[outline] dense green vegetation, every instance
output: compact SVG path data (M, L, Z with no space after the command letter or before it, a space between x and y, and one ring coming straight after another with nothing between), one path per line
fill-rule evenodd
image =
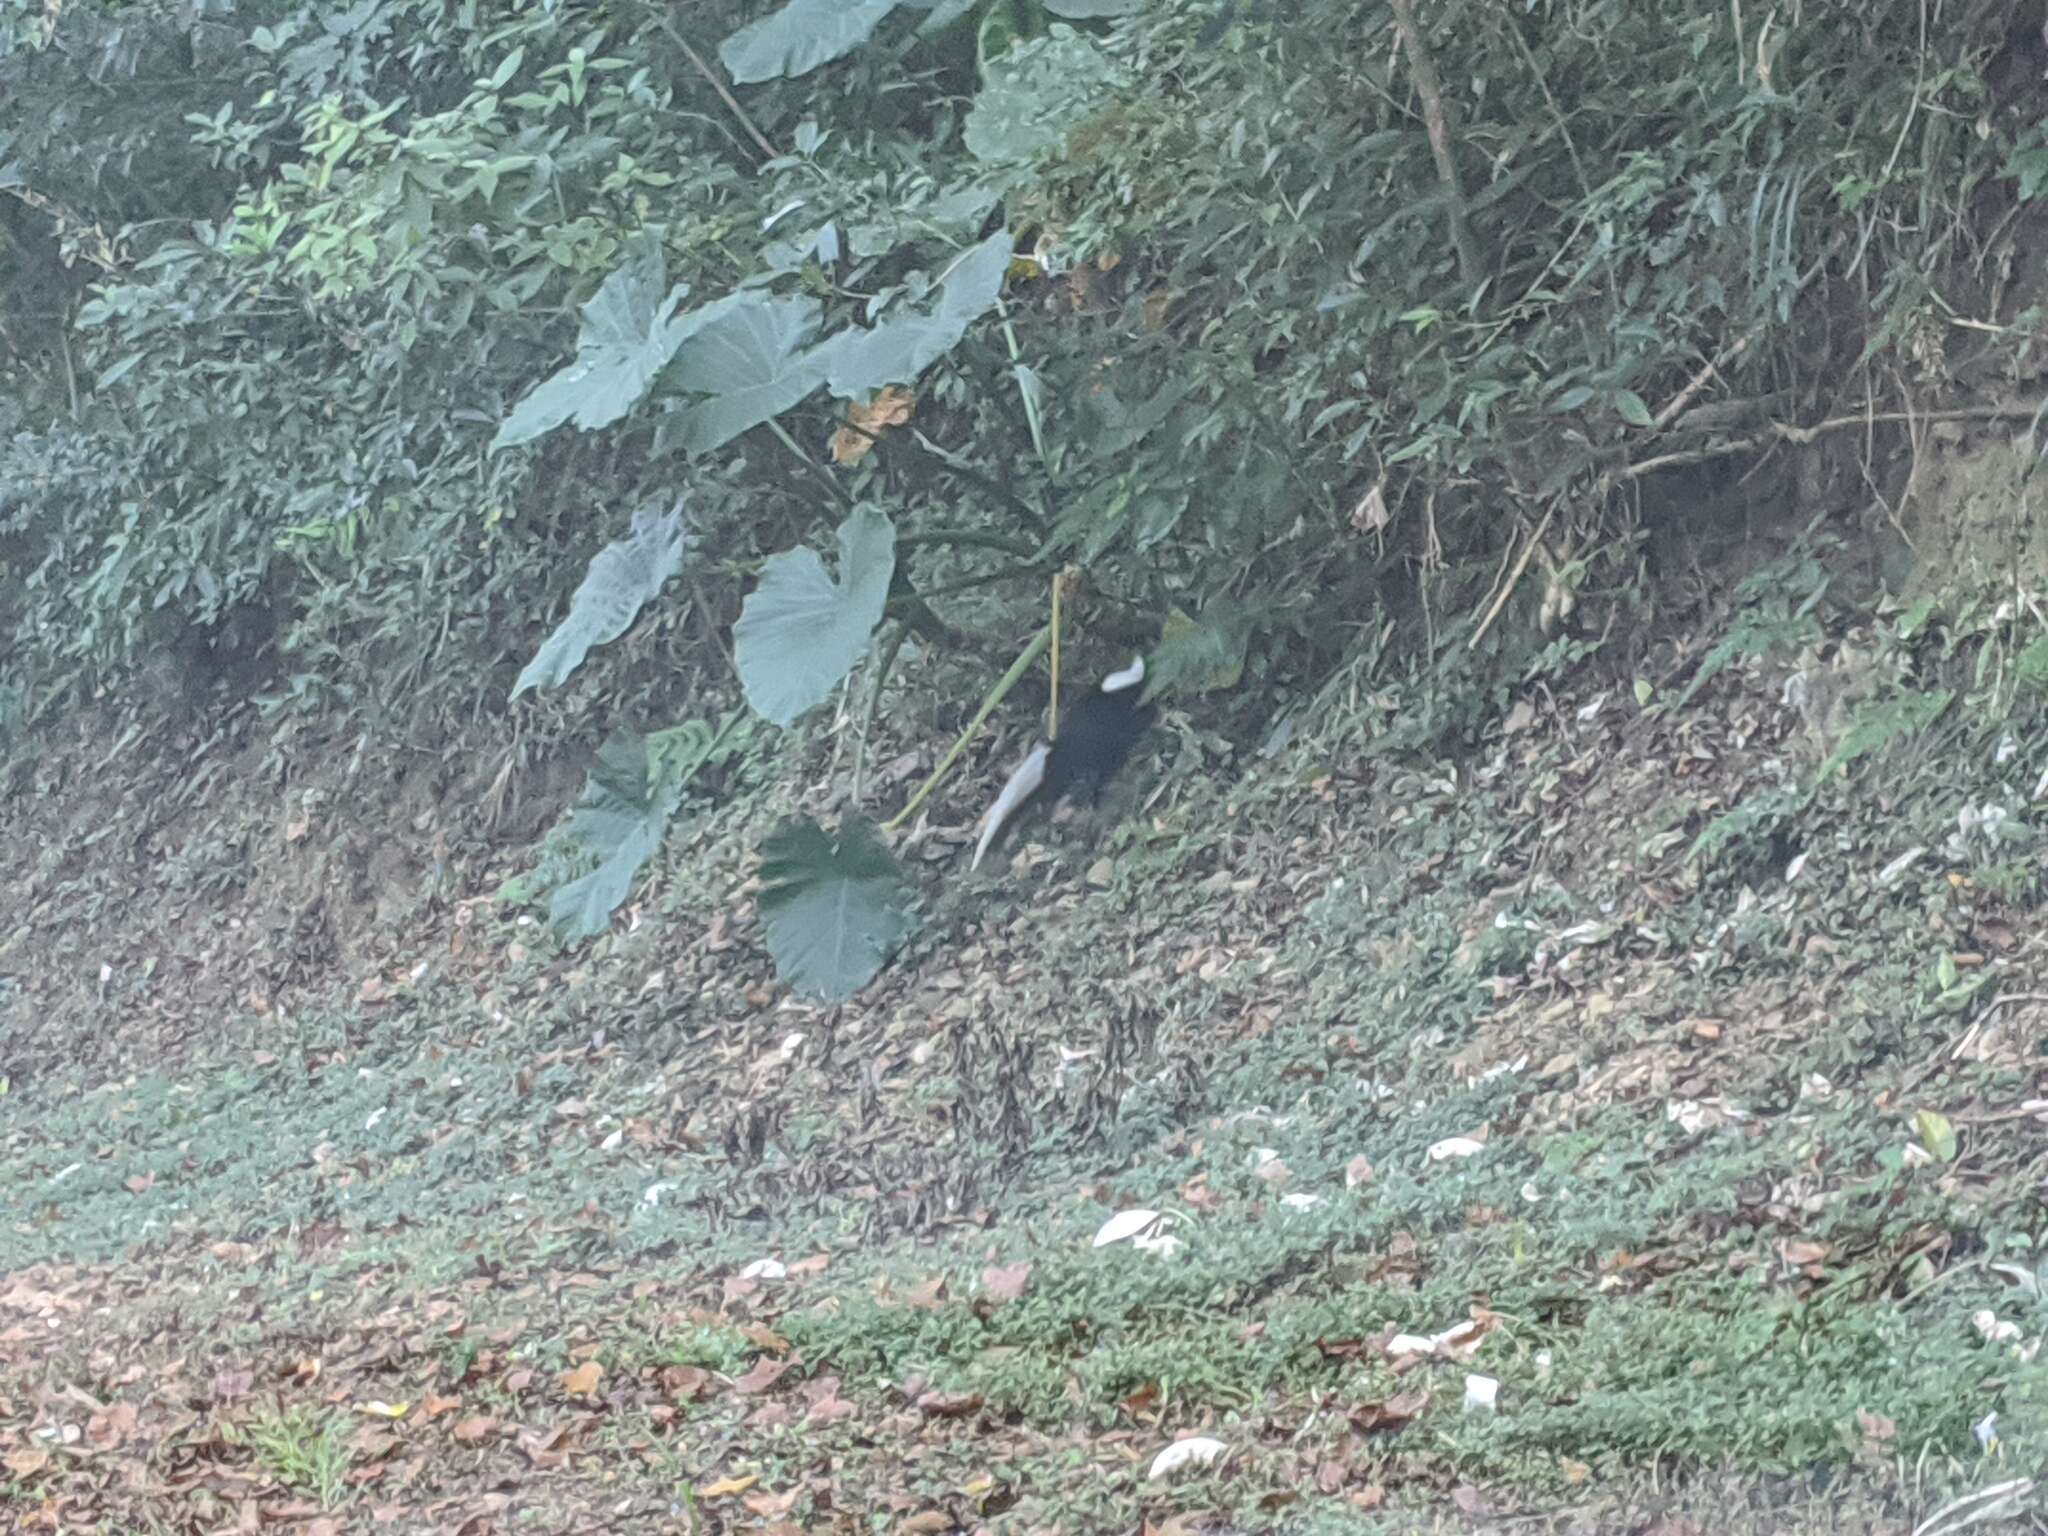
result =
M402 722L496 707L590 557L640 510L686 499L696 578L666 600L727 622L743 576L766 551L824 542L854 506L885 514L903 545L888 613L945 644L1006 595L1035 602L1050 566L1074 558L1144 615L1231 602L1281 629L1427 592L1439 619L1474 611L1505 548L1553 511L1540 559L1563 588L1628 586L1646 461L1703 444L1677 406L1759 395L1795 424L1877 404L1940 374L1946 315L1980 310L1991 238L2048 165L2027 81L2030 40L2005 5L1972 4L1928 34L1913 8L1841 5L1745 33L1740 12L1610 1L1424 13L1407 52L1383 7L1074 1L857 7L836 36L803 4L765 18L733 5L128 5L45 8L19 0L1 58L8 443L0 460L0 692L10 722L46 721L153 660L184 684ZM842 464L827 446L847 407L888 383L916 391L912 422L874 426L873 451ZM1019 255L999 284L915 307L995 230ZM577 355L577 312L612 277L612 305L584 316L583 374L533 393ZM1447 112L1447 159L1432 154L1428 121Z
M1423 5L1322 0L589 0L0 4L0 866L15 917L0 933L0 1366L38 1387L0 1390L0 1512L184 1531L258 1520L498 1520L509 1488L534 1528L711 1529L743 1518L1040 1528L1411 1530L1494 1511L1575 1528L1779 1530L1802 1499L1842 1529L1898 1527L2042 1461L2039 912L2048 671L2024 515L1987 537L1999 584L1942 581L1949 530L1905 527L1938 438L1982 430L2024 487L2042 427L2048 35L2006 0L1753 7L1628 0ZM1145 651L1180 707L1159 734L1176 773L1077 868L1027 852L1007 881L908 896L903 855L947 868L945 839L878 835L998 676L1039 662L1047 584L1071 569L1070 669ZM1158 1447L1193 1431L1228 1443L1214 1478L1141 1477ZM1160 1209L1179 1248L1093 1244L1105 1217Z
M354 7L12 7L1 64L9 442L0 455L0 720L18 741L104 694L201 708L246 699L402 736L558 691L597 652L589 730L652 714L684 737L625 741L586 793L552 911L565 934L600 932L727 731L705 700L730 690L714 645L758 573L732 638L748 704L779 726L824 702L876 647L865 687L877 701L906 640L992 673L1019 650L1047 575L1074 563L1113 601L1089 628L1151 642L1172 610L1195 617L1150 687L1236 677L1250 635L1254 692L1326 674L1384 611L1431 645L1470 639L1479 687L1652 601L1657 527L1713 516L1723 466L1797 491L1803 516L1851 513L1863 485L1898 479L1872 434L1944 385L1950 318L1992 310L1992 371L2029 362L2034 311L1994 324L2019 218L2044 181L2033 36L2000 6L1979 3L1932 32L1898 6L1831 7L1794 22L1611 1L1455 12L1094 0L791 5L768 14L636 4L482 8L397 0ZM815 955L820 912L857 914L824 948L851 960L785 972L824 997L850 993L900 938L900 877L864 832L794 823L768 848L776 954ZM669 667L603 649L640 616Z

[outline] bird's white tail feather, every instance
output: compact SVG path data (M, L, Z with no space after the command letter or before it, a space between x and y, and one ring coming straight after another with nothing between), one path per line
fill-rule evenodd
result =
M1013 772L987 812L970 868L975 869L1007 820L1043 783L1049 751L1047 745L1039 744L1027 755Z

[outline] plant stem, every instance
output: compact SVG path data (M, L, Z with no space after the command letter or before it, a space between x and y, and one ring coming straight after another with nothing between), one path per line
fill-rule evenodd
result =
M1049 627L1043 628L986 697L977 713L933 772L900 812L883 826L885 831L894 831L918 810L947 774L993 710L1050 644L1052 631Z

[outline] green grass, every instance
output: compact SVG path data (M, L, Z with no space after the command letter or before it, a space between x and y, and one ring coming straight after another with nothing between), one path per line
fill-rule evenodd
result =
M247 1423L225 1432L248 1447L257 1463L286 1486L305 1493L331 1510L343 1500L351 1459L346 1442L347 1424L342 1415L301 1404L263 1410Z

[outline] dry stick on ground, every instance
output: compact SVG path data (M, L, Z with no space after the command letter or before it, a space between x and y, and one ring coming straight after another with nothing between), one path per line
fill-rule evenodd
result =
M1554 501L1527 542L1519 558L1468 642L1468 649L1475 648L1505 606L1538 549L1554 515L1558 503Z
M1412 0L1390 0L1395 24L1408 57L1411 77L1422 106L1425 125L1439 175L1449 197L1452 240L1459 260L1461 278L1469 290L1476 290L1482 281L1483 265L1466 219L1465 202L1452 151L1452 126L1439 78L1414 17Z
M1774 422L1769 432L1693 450L1674 451L1613 471L1615 479L1630 480L1660 470L1758 450L1778 440L1807 445L1825 433L1882 422L1933 422L2030 418L2048 409L2048 401L1961 408L1941 411L1867 413L1827 419L1809 426Z
M1661 431L1682 413L1705 386L1719 376L1720 372L1745 352L1767 323L1765 319L1759 319L1727 348L1702 366L1672 400L1653 417L1653 426ZM1838 232L1815 258L1795 285L1794 294L1802 293L1846 240L1846 232Z

